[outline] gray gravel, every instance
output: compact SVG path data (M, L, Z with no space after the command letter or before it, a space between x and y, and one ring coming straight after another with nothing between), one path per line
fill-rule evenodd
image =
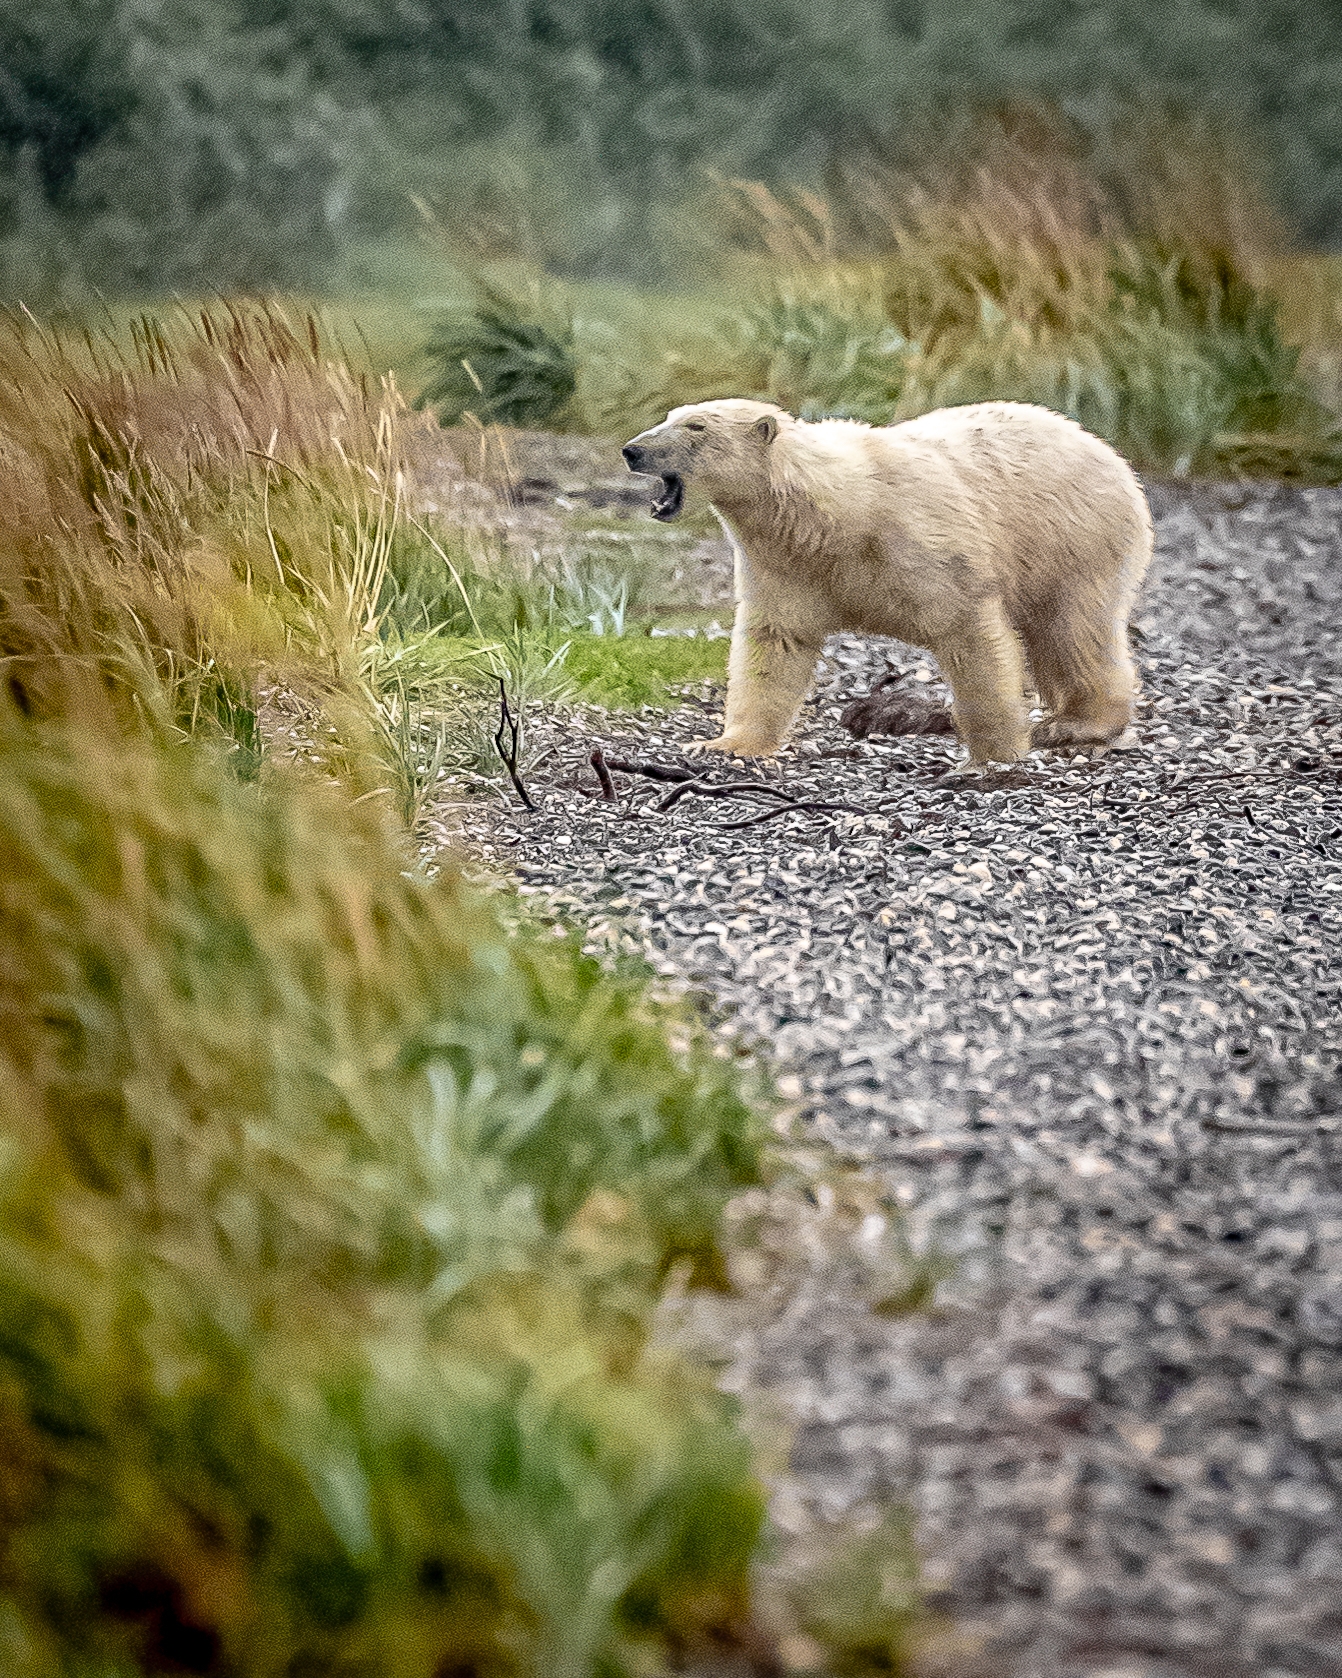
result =
M586 918L596 942L633 942L730 1012L743 1036L766 1046L807 1133L871 1167L916 1249L955 1261L929 1313L873 1316L870 1287L818 1259L762 1321L742 1323L725 1380L796 1426L790 1463L776 1480L775 1519L796 1533L903 1499L913 1507L931 1598L960 1632L959 1671L1017 1678L1308 1678L1342 1674L1342 649L1342 491L1156 489L1158 558L1138 615L1145 696L1132 747L1091 762L1039 756L1017 771L958 775L946 738L855 743L836 726L840 707L892 667L938 692L927 657L897 644L835 639L795 747L764 775L804 795L857 802L872 815L791 815L738 831L713 826L756 808L691 798L658 815L659 788L622 778L619 807L595 801L587 749L671 759L706 726L701 699L667 718L567 717L535 777L540 813L471 817L479 841L543 897ZM879 1210L857 1232L882 1238Z

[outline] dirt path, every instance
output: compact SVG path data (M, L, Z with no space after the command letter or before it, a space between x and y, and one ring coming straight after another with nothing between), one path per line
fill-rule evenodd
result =
M817 1272L736 1345L727 1383L782 1407L798 1429L790 1465L776 1485L775 1518L791 1532L901 1498L913 1506L932 1597L976 1648L957 1669L1010 1678L1330 1678L1342 1673L1342 518L1342 492L1158 492L1158 560L1139 615L1146 695L1135 748L1092 763L1039 760L1012 774L943 779L953 747L943 739L852 745L833 718L890 661L916 675L927 660L894 644L835 640L796 747L768 775L807 795L848 799L878 814L786 817L741 831L717 827L742 809L688 798L663 815L645 783L612 807L580 792L593 728L609 750L669 757L705 723L698 708L618 726L566 718L537 782L538 816L479 815L479 838L534 888L641 943L667 970L707 990L775 1060L811 1134L868 1163L904 1212L910 1239L955 1261L930 1314L881 1319L841 1272Z

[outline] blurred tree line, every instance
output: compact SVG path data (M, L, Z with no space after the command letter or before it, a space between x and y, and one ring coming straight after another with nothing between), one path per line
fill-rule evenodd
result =
M1307 239L1342 244L1342 0L1107 0L431 0L0 0L0 284L9 295L58 291L75 276L109 291L320 283L352 240L381 237L413 221L415 198L431 200L443 220L528 201L549 254L579 272L647 270L656 263L657 211L693 189L706 166L773 179L820 178L835 156L910 155L943 113L1006 97L1051 100L1085 131L1099 134L1143 108L1208 112L1259 150L1283 208Z

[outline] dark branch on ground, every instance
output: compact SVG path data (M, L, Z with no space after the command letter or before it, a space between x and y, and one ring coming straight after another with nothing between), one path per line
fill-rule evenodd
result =
M639 775L664 783L673 783L673 789L655 806L659 812L668 812L687 795L715 798L766 798L778 801L772 808L742 820L709 825L719 830L749 827L789 812L872 814L866 807L843 802L794 798L790 792L765 782L749 779L714 782L705 780L702 773L671 765L606 758L600 748L594 748L589 760L602 782L603 797L614 798L614 789L606 793L610 770Z
M589 761L597 776L601 787L602 798L606 801L613 802L617 800L617 793L602 750L598 745L591 751Z
M512 715L509 707L504 679L499 675L500 699L500 722L494 737L494 742L514 787L526 809L534 812L536 807L522 783L518 767L520 724Z
M779 816L796 812L840 813L869 814L867 808L846 803L811 800L788 800L747 818L729 822L708 824L713 828L722 831L751 827L771 820Z
M615 758L606 758L606 762L609 769L622 773L640 775L655 780L671 783L692 781L698 778L699 772L688 768Z
M690 793L711 797L766 796L785 802L793 801L791 794L768 783L750 780L738 780L715 783L697 778L681 783L659 803L658 810L665 811L671 809L680 799Z

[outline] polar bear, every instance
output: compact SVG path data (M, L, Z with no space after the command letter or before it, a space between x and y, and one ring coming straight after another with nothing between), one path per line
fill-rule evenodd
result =
M932 651L952 690L955 726L974 763L1018 761L1032 745L1025 695L1028 674L1048 714L1033 736L1037 745L1100 745L1120 736L1131 720L1138 682L1127 642L1128 620L1152 551L1152 523L1145 495L1133 471L1113 449L1074 422L1040 406L993 401L948 409L885 428L839 418L806 423L765 402L728 398L681 407L622 448L629 469L662 479L652 514L665 521L678 516L690 485L709 500L734 544L737 597L724 730L695 749L767 757L782 745L806 694L826 634L843 630L888 635Z

